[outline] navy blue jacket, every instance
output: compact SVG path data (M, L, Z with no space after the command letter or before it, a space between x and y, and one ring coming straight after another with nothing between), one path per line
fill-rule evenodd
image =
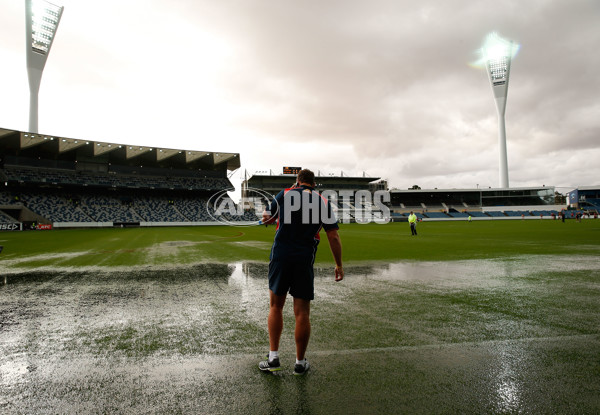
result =
M279 192L270 205L269 210L272 216L277 218L277 229L270 257L271 261L289 261L300 262L309 261L313 264L320 239L319 233L322 228L327 230L340 229L330 203L311 187L302 185Z

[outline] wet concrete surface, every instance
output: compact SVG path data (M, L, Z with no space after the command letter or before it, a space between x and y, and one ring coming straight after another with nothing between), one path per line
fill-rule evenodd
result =
M11 273L0 281L0 413L137 413L343 414L356 413L600 413L600 263L592 257L521 257L505 260L376 264L350 267L343 283L334 283L331 269L317 269L316 297L312 307L313 332L307 356L313 366L305 377L292 376L294 353L291 306L286 311L281 351L283 371L276 375L261 373L256 366L268 349L266 319L268 311L266 263L208 264L170 268L31 272Z

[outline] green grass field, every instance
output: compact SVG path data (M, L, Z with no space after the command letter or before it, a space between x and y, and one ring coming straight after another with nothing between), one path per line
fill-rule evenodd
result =
M407 223L341 226L347 277L340 284L333 281L331 256L325 239L318 252L315 281L316 295L311 310L313 329L307 356L313 366L305 378L292 376L294 358L293 315L288 304L280 352L284 370L277 375L262 374L256 366L267 350L267 264L274 233L273 227L210 227L64 230L0 234L4 250L0 255L0 414L100 413L219 414L443 414L467 413L583 414L600 412L600 221L513 220L471 222L427 222L419 224L419 236L412 237Z
M242 227L212 226L210 227L95 229L25 232L0 234L0 244L5 246L0 258L0 265L9 259L8 268L34 268L42 266L76 267L81 266L136 266L185 265L199 263L230 263L242 261L267 261L274 234L274 227ZM433 261L502 258L520 255L599 255L600 243L600 221L586 220L579 223L573 220L564 222L549 220L529 221L513 220L509 221L451 222L424 222L419 225L419 236L412 237L406 223L382 224L343 224L340 231L346 264L402 260ZM318 264L332 263L325 236L316 259Z

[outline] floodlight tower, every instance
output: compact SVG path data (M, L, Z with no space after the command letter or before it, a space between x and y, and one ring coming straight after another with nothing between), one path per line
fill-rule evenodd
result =
M27 67L30 92L29 132L38 132L38 98L42 75L63 11L64 7L55 5L44 0L25 0L26 8L26 45Z
M481 50L494 96L498 116L499 126L499 160L500 164L499 175L501 188L509 188L505 121L505 114L507 94L511 62L518 49L518 45L516 45L511 41L503 39L496 33L491 33L487 37Z

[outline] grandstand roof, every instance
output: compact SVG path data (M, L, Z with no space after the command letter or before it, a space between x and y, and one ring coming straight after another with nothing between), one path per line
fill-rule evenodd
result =
M380 180L380 177L351 176L335 176L331 175L325 176L315 175L315 180L318 181L331 182L348 181L365 183L369 183ZM273 179L279 179L287 181L295 179L298 176L294 174L280 174L276 175L268 174L253 174L248 180L264 178Z
M572 190L588 191L586 190L596 191L600 190L600 185L596 185L594 186L579 186Z
M537 186L533 187L521 187L499 188L472 188L458 189L459 188L446 189L391 189L390 192L395 193L454 193L477 192L481 192L483 193L490 192L506 191L533 190L541 190L554 189L554 186Z
M367 190L372 182L380 180L380 177L372 177L330 176L319 176L315 176L316 187L318 190L329 189L362 189ZM297 175L291 174L270 175L262 174L254 174L243 182L243 186L262 189L269 191L274 191L291 186L295 182Z
M126 165L143 165L151 167L169 167L197 169L222 169L235 170L241 166L239 153L231 153L152 147L110 142L104 142L62 137L51 135L24 132L0 128L0 154L22 157L42 157L51 159L92 162L109 162Z

